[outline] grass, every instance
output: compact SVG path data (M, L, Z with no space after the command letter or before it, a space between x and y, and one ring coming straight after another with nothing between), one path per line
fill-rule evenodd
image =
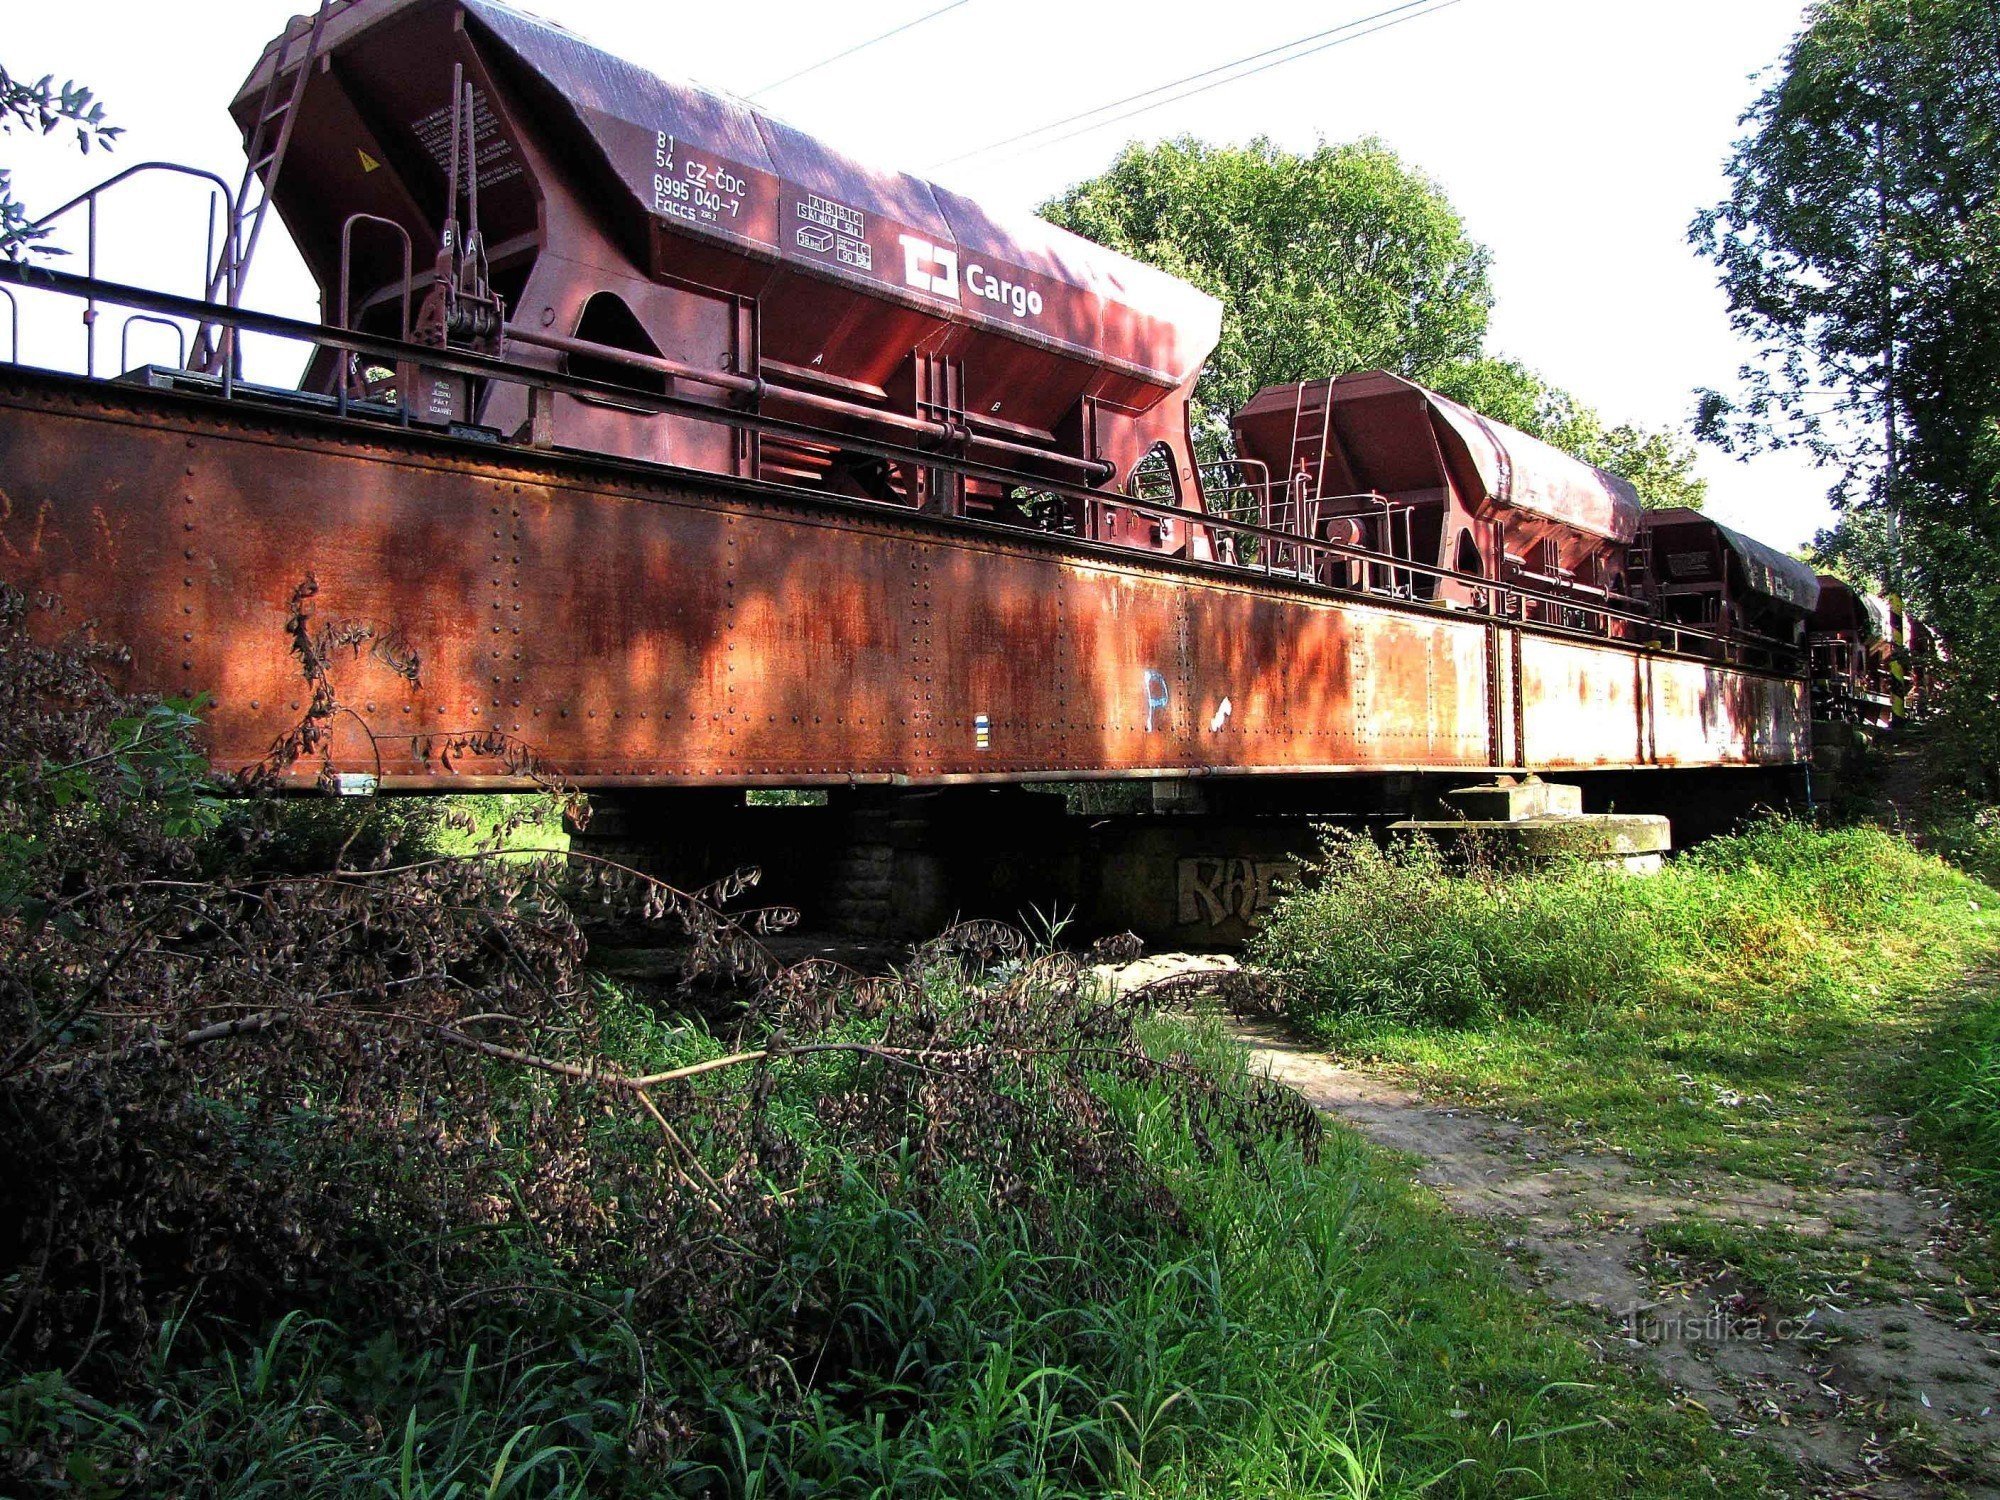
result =
M1945 1317L2000 1321L2000 1252L1988 1227L2000 1205L2000 992L1992 967L2000 936L2000 893L1977 877L2000 870L2000 830L1986 817L1931 831L1928 852L1884 829L1771 821L1679 857L1658 876L1638 880L1581 865L1541 869L1457 868L1427 846L1384 850L1329 832L1318 885L1286 898L1259 940L1257 956L1291 985L1293 1023L1328 1047L1403 1071L1431 1089L1501 1112L1627 1164L1635 1184L1687 1207L1645 1235L1659 1280L1708 1282L1724 1272L1793 1315L1830 1302L1932 1303ZM1897 1243L1840 1209L1840 1188L1857 1163L1898 1163L1915 1143L1954 1190L1958 1281L1935 1283L1917 1272L1921 1245Z
M1334 1128L1317 1150L1283 1135L1241 1142L1190 1115L1167 1085L1098 1080L1113 1122L1173 1211L1117 1217L1071 1159L1028 1162L1027 1189L1001 1199L978 1162L891 1145L862 1155L830 1148L860 1073L824 1054L775 1066L773 1114L824 1191L781 1210L775 1247L721 1290L732 1329L785 1331L785 1356L728 1346L698 1314L644 1317L635 1290L594 1270L589 1253L544 1254L534 1224L501 1215L474 1234L490 1294L409 1308L397 1269L443 1252L421 1230L353 1257L335 1284L298 1286L289 1310L242 1324L212 1290L170 1311L133 1395L78 1388L63 1369L12 1369L0 1378L0 1454L37 1454L35 1469L4 1473L17 1492L469 1496L1441 1496L1760 1495L1784 1491L1777 1461L1678 1404L1644 1375L1599 1357L1602 1328L1517 1287L1481 1235L1410 1184L1408 1164ZM1867 1128L1860 1080L1931 1089L1939 1132L1977 1155L1983 1096L1936 1063L1965 968L1992 947L1992 892L1886 834L1769 825L1639 882L1589 872L1449 874L1432 856L1334 840L1323 885L1288 901L1265 938L1265 958L1290 973L1313 1032L1547 1118L1658 1168L1803 1175ZM1692 1218L1655 1235L1660 1260L1732 1264L1804 1296L1813 1277L1847 1273L1842 1244ZM737 1044L602 982L599 1041L607 1062L644 1074L719 1055ZM659 1160L652 1130L607 1113L577 1178L578 1204L620 1233L606 1198L629 1164ZM1150 1021L1147 1045L1242 1090L1245 1059L1212 1022ZM974 995L986 978L942 963L926 982L944 994ZM518 1166L530 1143L502 1113L491 1147ZM721 1071L683 1085L683 1102L745 1086ZM835 1035L865 1036L879 1022L857 1013ZM398 1169L387 1160L352 1162L357 1179Z
M1560 1312L1527 1295L1385 1154L1338 1130L1317 1154L1276 1139L1241 1149L1205 1137L1159 1088L1106 1083L1120 1123L1178 1204L1178 1223L1157 1233L1087 1234L1062 1162L1045 1163L1036 1227L1025 1208L992 1202L975 1172L950 1182L932 1213L915 1213L882 1162L848 1163L831 1198L792 1225L783 1262L743 1294L779 1318L812 1288L838 1288L821 1358L746 1385L706 1346L699 1326L634 1326L623 1293L571 1268L521 1262L524 1298L446 1318L429 1337L366 1322L366 1306L395 1294L386 1268L357 1266L355 1283L254 1332L186 1308L164 1328L140 1403L107 1407L47 1371L0 1389L0 1448L61 1432L65 1492L442 1496L634 1494L826 1495L1447 1496L1767 1494L1774 1471L1636 1375L1601 1363ZM609 1045L628 1066L658 1066L713 1054L721 1044L698 1027L630 1004L615 1017ZM793 1128L810 1140L817 1113L838 1100L840 1065L823 1061L788 1066L779 1083ZM1239 1079L1244 1059L1212 1026L1158 1021L1149 1042Z
M1284 901L1259 939L1257 957L1294 987L1293 1021L1325 1045L1396 1066L1431 1084L1535 1120L1665 1175L1742 1174L1789 1182L1813 1182L1866 1134L1912 1067L1936 1077L1935 1028L2000 938L2000 894L1894 835L1871 827L1830 830L1773 821L1682 856L1655 878L1633 879L1580 864L1548 870L1447 872L1441 854L1420 845L1386 852L1343 835L1329 834L1321 883Z
M1829 1300L1887 1298L1899 1289L1881 1273L1887 1269L1871 1250L1836 1232L1809 1232L1790 1225L1740 1223L1696 1212L1667 1223L1652 1225L1646 1232L1647 1247L1654 1257L1654 1271L1665 1284L1682 1278L1683 1269L1732 1269L1757 1288L1782 1312L1799 1316Z

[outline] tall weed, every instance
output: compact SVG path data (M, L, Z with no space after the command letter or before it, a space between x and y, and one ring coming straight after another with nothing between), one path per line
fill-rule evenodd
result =
M1257 962L1283 978L1297 1022L1329 1037L1370 1021L1461 1028L1517 1017L1587 1025L1595 1015L1669 1000L1689 1004L1729 986L1785 986L1807 999L1853 983L1857 968L1937 931L1986 892L1945 865L1879 828L1824 829L1796 821L1770 820L1682 855L1656 876L1639 878L1579 861L1532 869L1453 860L1426 841L1382 847L1351 833L1328 829L1305 887L1282 900L1253 947Z

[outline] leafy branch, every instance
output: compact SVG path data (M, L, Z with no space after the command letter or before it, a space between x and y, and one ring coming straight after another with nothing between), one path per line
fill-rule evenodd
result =
M89 89L69 80L57 87L51 74L29 83L0 68L0 134L10 134L18 130L46 137L64 126L74 127L78 149L86 154L94 147L110 150L123 130L107 123L104 108ZM0 253L16 259L27 248L43 254L64 253L41 243L48 231L36 228L13 192L10 171L0 167Z

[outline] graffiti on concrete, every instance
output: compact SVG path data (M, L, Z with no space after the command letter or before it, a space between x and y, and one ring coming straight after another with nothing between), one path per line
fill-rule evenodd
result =
M1267 914L1288 882L1297 878L1299 866L1291 860L1259 860L1225 856L1187 857L1178 861L1178 920L1181 926L1220 927L1231 921L1254 926Z

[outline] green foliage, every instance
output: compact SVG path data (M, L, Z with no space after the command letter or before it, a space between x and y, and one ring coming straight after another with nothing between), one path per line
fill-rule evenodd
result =
M1183 139L1127 147L1109 169L1041 206L1043 217L1093 240L1185 278L1224 301L1223 336L1198 389L1197 438L1212 452L1226 443L1228 416L1265 384L1320 378L1357 368L1382 367L1418 380L1479 353L1491 304L1487 251L1472 239L1441 189L1373 139L1293 155L1260 138L1239 148Z
M1612 878L1580 867L1553 879L1483 870L1461 876L1452 873L1445 852L1424 839L1382 849L1366 835L1328 828L1305 890L1283 899L1260 932L1254 950L1259 961L1284 977L1294 995L1288 1014L1309 1028L1322 1016L1349 1015L1461 1026L1507 1014L1540 1013L1624 989L1628 965L1646 935Z
M55 763L43 756L0 766L0 807L36 803L46 820L0 819L0 909L17 908L29 895L47 840L73 819L92 819L101 811L106 790L126 803L138 803L170 838L201 838L221 826L227 804L217 793L204 755L194 737L207 699L201 697L139 704L109 720L105 728L108 743L83 759Z
M1749 445L1802 443L1836 467L1843 499L1885 498L1891 426L1908 420L1911 392L1899 383L1900 362L1922 299L1950 278L1942 251L1968 226L1992 189L1991 155L1995 147L1993 10L1973 0L1820 0L1783 61L1779 75L1745 117L1750 129L1729 160L1730 197L1696 218L1691 238L1720 268L1736 326L1759 343L1759 360L1743 372L1751 397L1740 411L1710 394L1706 412L1712 436Z
M87 153L94 145L108 150L122 131L105 123L104 109L89 90L71 81L56 87L51 74L31 83L20 80L0 66L0 135L21 129L45 136L64 126L74 127L79 150ZM0 168L0 253L15 258L25 249L48 250L37 243L44 236L32 228L24 206L12 194L10 172Z
M391 1266L356 1264L344 1322L294 1313L248 1335L194 1311L167 1321L143 1373L144 1401L104 1402L52 1371L20 1375L0 1390L0 1445L58 1456L43 1488L71 1493L588 1495L592 1494L1164 1496L1601 1496L1642 1465L1656 1494L1758 1494L1770 1471L1628 1374L1606 1367L1543 1306L1526 1297L1380 1154L1345 1132L1312 1153L1282 1139L1218 1144L1177 1105L1171 1086L1103 1083L1118 1126L1175 1199L1173 1218L1108 1233L1067 1161L1042 1162L1029 1201L1001 1200L976 1164L924 1184L913 1154L830 1160L838 1189L796 1220L769 1263L735 1290L769 1327L808 1321L819 1346L766 1381L747 1382L699 1320L639 1317L629 1294L533 1256L528 1240L495 1266L496 1295L468 1305L432 1336L369 1325L361 1309L397 1295ZM704 1035L631 1006L615 1030L619 1060L635 1066L714 1053ZM807 1148L847 1105L842 1074L798 1067L771 1079ZM1151 1045L1243 1088L1242 1059L1210 1027L1151 1022Z
M1731 196L1695 221L1693 239L1719 265L1736 327L1759 344L1740 407L1711 392L1703 397L1703 432L1733 448L1802 445L1832 469L1841 521L1817 548L1852 574L1905 596L1953 647L1950 743L1961 751L1959 773L1990 788L2000 776L2000 713L1993 696L2000 665L2000 395L2000 12L1978 0L1820 0L1750 115L1730 163Z
M1288 979L1294 1019L1317 1040L1409 1070L1428 1084L1604 1144L1651 1168L1812 1180L1873 1139L1878 1115L1915 1109L1902 1073L1925 1071L1936 1017L1959 1008L1967 973L2000 948L2000 895L1876 827L1823 829L1774 821L1678 856L1661 875L1636 879L1573 866L1532 872L1479 869L1432 878L1433 854L1330 848L1333 879L1283 901L1262 939L1260 956ZM2000 845L1992 836L1958 846L1957 861L1977 869Z
M1640 880L1581 861L1539 870L1480 866L1454 874L1437 848L1420 840L1383 849L1356 835L1329 829L1308 888L1283 899L1257 940L1257 956L1293 986L1295 1019L1324 1035L1338 1035L1352 1018L1370 1018L1442 1026L1474 1026L1522 1016L1583 1025L1606 1013L1726 986L1783 985L1796 994L1844 982L1854 949L1889 931L1928 924L1967 902L1968 882L1894 836L1873 828L1826 829L1773 820L1684 854L1655 877Z
M1374 139L1292 155L1261 139L1239 148L1184 139L1127 147L1109 169L1041 206L1044 218L1187 279L1223 300L1222 338L1197 389L1195 435L1205 455L1229 451L1229 415L1263 387L1378 367L1405 376L1634 481L1648 506L1700 505L1706 483L1693 477L1694 450L1672 432L1606 426L1596 412L1515 361L1482 355L1492 298L1488 251L1474 240L1441 188Z
M1989 1205L2000 1205L2000 993L1988 992L1962 1013L1951 1018L1934 1036L1916 1081L1918 1134L1928 1145L1952 1159L1960 1174L1980 1189Z

